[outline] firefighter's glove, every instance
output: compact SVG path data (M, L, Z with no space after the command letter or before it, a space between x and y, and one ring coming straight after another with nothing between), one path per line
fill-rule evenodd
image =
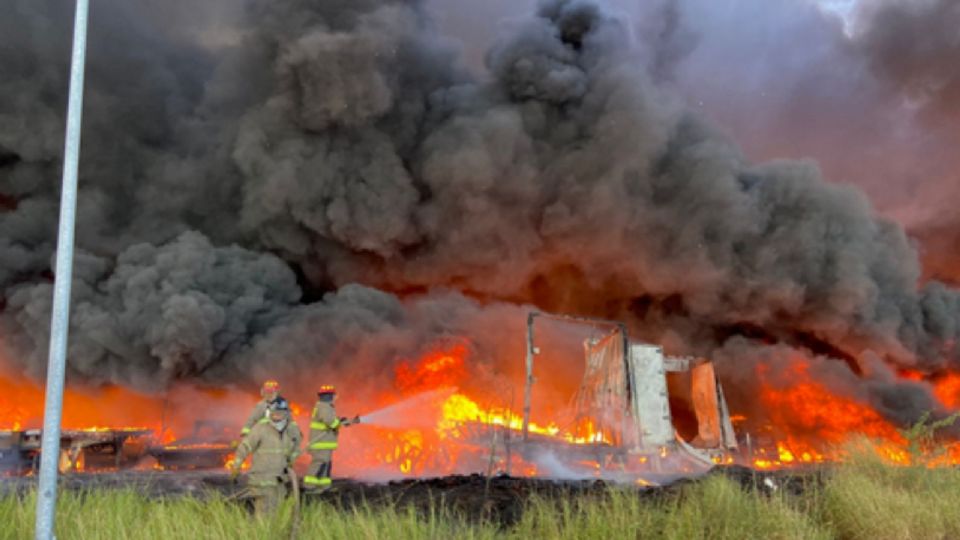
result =
M240 467L233 466L235 467L231 467L230 474L231 482L232 480L235 484L237 482L241 471Z
M239 445L240 442L239 439L235 439L230 441L230 448L232 449L236 449Z

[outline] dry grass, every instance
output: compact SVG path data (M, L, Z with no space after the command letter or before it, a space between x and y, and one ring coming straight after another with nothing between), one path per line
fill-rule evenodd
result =
M801 496L745 490L728 478L715 475L687 486L669 496L642 497L630 490L610 489L604 496L554 500L533 497L527 504L521 521L506 529L492 523L469 522L440 508L423 514L408 508L381 506L342 510L324 504L304 506L299 529L303 539L537 539L595 538L738 539L951 539L960 538L960 469L929 469L921 464L910 466L890 466L867 445L862 444L849 448L850 459L837 467L822 487L809 489ZM60 499L57 521L58 538L62 540L207 539L272 539L288 537L294 508L290 502L274 517L263 521L250 517L240 506L218 497L203 500L187 497L153 501L134 491L106 491L86 493L65 493ZM32 538L34 495L21 499L10 496L0 499L0 539Z
M850 459L839 466L821 492L815 494L820 521L826 524L836 537L847 539L960 539L960 470L953 468L927 468L922 461L910 466L889 466L868 443L860 442L848 448Z

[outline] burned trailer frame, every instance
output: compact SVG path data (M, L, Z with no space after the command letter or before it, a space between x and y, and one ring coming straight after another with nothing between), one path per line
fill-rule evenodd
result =
M136 466L146 454L146 439L152 437L153 431L148 429L134 428L125 429L67 430L61 432L58 462L58 468L61 473L78 472L82 470L117 470ZM0 431L0 474L24 475L37 472L41 452L42 430L38 429L11 431ZM127 444L135 440L145 441L140 445Z
M534 357L541 352L535 344L535 330L534 326L536 318L547 318L560 321L615 328L621 331L624 341L624 348L629 345L626 326L620 322L576 316L547 314L538 312L532 312L528 314L527 323L525 374L524 399L522 429L522 438L524 442L530 440L529 432L530 418L532 406L532 394L535 378L533 374L534 364ZM628 397L632 394L628 378L626 390ZM629 366L624 365L624 369L629 371Z
M65 431L61 433L61 454L60 471L65 472L91 469L95 470L128 468L136 466L146 454L146 440L153 437L154 433L151 429L120 429ZM130 444L135 441L140 441L138 445Z
M639 442L632 451L643 454L657 448L659 453L677 451L706 464L711 464L734 455L738 450L738 443L722 387L711 361L689 357L673 357L664 355L661 347L642 343L631 343L628 358L635 389L632 412L639 434ZM693 441L688 442L678 433L669 403L670 394L667 383L668 373L689 374L692 406L697 420L697 435Z
M665 356L660 346L630 341L626 325L621 322L593 318L532 312L527 317L524 397L521 445L528 454L544 443L531 436L530 428L533 401L535 359L541 352L536 343L535 323L539 319L548 319L566 323L581 324L609 330L605 338L613 349L619 348L607 369L608 375L618 378L615 385L622 394L620 402L607 400L601 407L623 409L608 412L620 422L621 436L612 441L601 440L567 446L563 452L575 459L591 459L603 467L612 463L622 464L638 460L658 468L662 457L669 455L678 455L708 466L724 460L738 451L738 444L723 391L710 360ZM670 394L667 378L668 373L689 374L691 399L698 424L698 434L692 442L685 441L676 428L670 406ZM586 368L582 388L588 386L591 367L591 347L603 340L585 343Z
M194 422L192 433L189 436L164 444L154 446L148 449L148 453L155 459L160 467L167 470L190 470L223 469L235 450L231 433L235 426L227 423L215 420L198 420Z

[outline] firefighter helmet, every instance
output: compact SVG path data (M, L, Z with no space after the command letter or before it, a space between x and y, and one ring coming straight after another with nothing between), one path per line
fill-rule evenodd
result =
M288 403L286 399L282 397L278 397L269 403L269 410L272 411L289 412L290 408Z
M267 393L278 392L280 389L279 381L278 383L276 380L268 380L263 383L261 390L262 392Z
M331 385L325 385L320 388L318 392L317 391L318 396L331 395L335 395L336 393L335 387Z

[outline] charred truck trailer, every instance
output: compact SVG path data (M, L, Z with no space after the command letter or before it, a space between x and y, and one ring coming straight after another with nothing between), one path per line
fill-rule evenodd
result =
M103 470L128 468L137 464L145 454L153 431L148 429L130 428L132 429L107 429L69 430L61 432L59 467L62 473L86 470ZM0 431L0 474L21 475L36 472L39 462L42 433L38 428L29 430Z
M551 452L557 456L564 455L572 462L588 462L603 469L628 470L638 465L647 470L673 469L686 463L705 466L728 461L738 450L738 443L722 388L711 361L697 358L666 356L660 346L630 341L625 324L619 322L532 312L528 316L527 324L522 441L520 448L525 458L535 460L538 453ZM536 340L535 324L539 319L592 327L592 336L583 341L585 363L583 379L572 400L573 424L589 426L592 441L579 440L558 450L556 440L540 437L530 430L537 368L550 368L540 364L541 349ZM674 415L673 408L681 409L684 414L681 422ZM679 402L687 407L676 407Z
M631 341L624 323L534 312L528 315L527 324L523 410L521 431L483 421L465 423L461 430L476 446L478 461L490 474L498 470L510 474L514 461L542 464L544 458L570 471L581 467L586 474L606 473L667 472L728 462L738 451L738 443L721 385L709 359L667 356L659 346ZM221 469L232 454L232 428L219 422L198 421L191 436L161 444L152 430L124 429L65 431L61 439L61 471L92 471L128 468L140 465L169 470ZM537 321L551 321L574 326L562 341L577 344L583 335L583 376L566 409L562 436L536 426L530 418L539 417L536 400L538 370L560 369L550 365L551 356L542 354L535 329ZM40 449L40 430L0 432L0 474L29 474L37 466Z
M193 433L187 437L167 443L161 443L153 430L142 428L101 428L82 430L66 430L61 433L59 468L61 473L114 471L139 467L180 470L222 469L233 452L229 435L230 425L215 421L197 421ZM0 475L28 475L37 471L41 446L42 429L0 431Z

